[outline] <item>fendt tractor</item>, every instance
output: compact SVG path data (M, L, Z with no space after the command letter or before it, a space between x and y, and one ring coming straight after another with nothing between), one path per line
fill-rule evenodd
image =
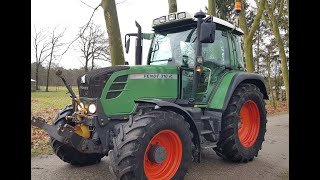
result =
M213 149L219 156L228 161L237 162L245 162L252 161L262 147L266 130L266 112L264 99L268 98L263 76L256 73L249 73L245 70L242 52L241 39L243 32L235 23L230 23L216 17L210 16L200 11L193 16L186 12L171 13L153 20L153 33L141 33L141 26L136 22L138 33L125 34L125 48L128 53L130 42L130 37L134 35L136 39L135 56L135 65L131 66L126 64L92 70L80 76L77 80L79 92L78 98L60 70L56 73L64 82L72 98L72 103L59 112L52 124L48 124L40 117L31 118L32 125L44 129L51 137L51 145L55 153L61 160L76 166L84 166L99 163L102 157L107 156L110 171L116 179L142 179L157 180L184 179L191 162L201 162L201 149ZM146 65L142 65L142 40L151 40Z

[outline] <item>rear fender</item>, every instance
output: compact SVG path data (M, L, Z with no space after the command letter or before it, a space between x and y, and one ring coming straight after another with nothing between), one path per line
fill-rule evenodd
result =
M228 89L224 102L223 109L223 111L226 110L228 104L233 93L240 83L248 83L256 85L260 90L264 97L264 99L269 99L268 94L265 83L264 78L262 75L254 73L250 73L242 72L237 74L233 77L233 78Z

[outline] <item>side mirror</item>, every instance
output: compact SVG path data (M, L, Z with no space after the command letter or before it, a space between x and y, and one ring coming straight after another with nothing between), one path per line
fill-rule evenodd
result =
M126 41L125 40L125 45L126 53L130 52L129 51L130 43L130 35Z
M211 22L207 23L205 22L201 24L201 28L200 41L202 43L213 43L215 39L215 36L216 24Z

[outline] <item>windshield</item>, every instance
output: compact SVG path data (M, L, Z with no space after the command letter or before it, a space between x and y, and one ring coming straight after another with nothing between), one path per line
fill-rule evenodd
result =
M174 33L170 32L164 33L158 33L156 34L152 44L150 60L149 61L151 65L173 65L182 66L180 65L191 67L193 66L196 53L196 28L191 29ZM229 62L229 58L228 41L225 32L216 29L215 34L215 43L202 43L202 54L205 60L204 65L206 63L213 62L220 65L227 65Z

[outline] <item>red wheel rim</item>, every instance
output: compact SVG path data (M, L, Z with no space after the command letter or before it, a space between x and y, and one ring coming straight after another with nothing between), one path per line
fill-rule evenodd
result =
M260 127L260 115L259 110L257 105L254 101L250 100L247 100L243 105L240 111L240 122L238 128L238 136L241 143L244 147L248 148L252 146L255 142L258 136Z
M179 168L182 157L182 144L180 139L177 133L171 130L163 130L159 132L152 138L147 147L144 156L144 170L148 180L161 180L170 179L174 176L178 169ZM149 160L148 157L148 152L150 148L153 145L158 145L164 147L166 151L166 157L164 161L162 163L158 164Z

